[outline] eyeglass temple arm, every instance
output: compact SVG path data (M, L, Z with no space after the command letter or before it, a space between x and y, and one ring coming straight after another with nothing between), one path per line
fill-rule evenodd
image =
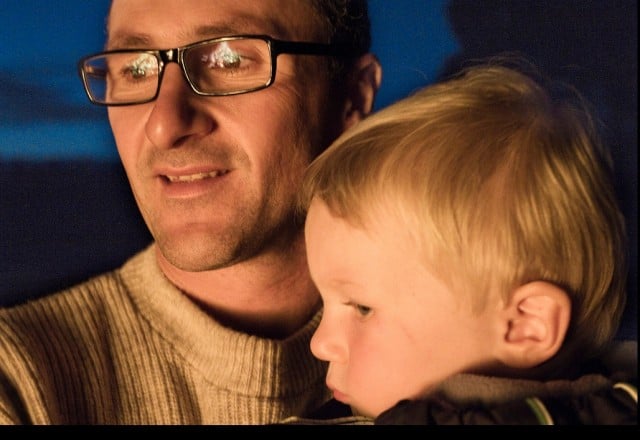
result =
M344 56L353 56L357 55L355 50L347 44L330 44L303 42L293 42L278 40L271 40L271 47L274 55L282 54L283 53L305 55L321 55Z

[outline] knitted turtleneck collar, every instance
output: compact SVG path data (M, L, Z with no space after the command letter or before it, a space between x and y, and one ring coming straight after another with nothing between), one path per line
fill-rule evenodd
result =
M300 330L284 340L267 339L241 333L222 326L167 280L156 263L154 244L130 260L121 270L123 280L132 294L132 299L152 329L169 343L181 356L214 385L237 393L270 397L290 396L305 392L311 383L324 382L326 366L311 355L309 341L320 320L320 311Z

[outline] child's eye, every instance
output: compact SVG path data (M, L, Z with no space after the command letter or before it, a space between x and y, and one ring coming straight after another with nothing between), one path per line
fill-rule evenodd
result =
M352 301L349 301L344 303L345 306L351 307L357 311L358 315L363 318L368 316L372 312L372 308Z
M353 304L353 305L361 316L365 317L366 316L371 312L371 308L370 307L359 304Z

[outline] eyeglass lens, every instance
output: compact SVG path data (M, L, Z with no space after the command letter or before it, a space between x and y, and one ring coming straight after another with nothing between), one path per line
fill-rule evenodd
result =
M188 49L184 54L184 62L190 80L201 93L225 93L237 91L248 90L266 85L271 78L271 60L267 41L257 39L235 39L197 46Z

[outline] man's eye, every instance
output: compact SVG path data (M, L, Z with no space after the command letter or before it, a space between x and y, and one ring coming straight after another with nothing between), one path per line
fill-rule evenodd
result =
M211 69L235 69L240 67L242 60L240 53L234 50L226 43L221 43L213 50L207 54L203 54L201 57L201 63L205 64Z
M123 67L122 72L124 76L132 80L139 80L149 76L156 75L157 73L157 63L155 62L155 58L145 54L130 62Z

